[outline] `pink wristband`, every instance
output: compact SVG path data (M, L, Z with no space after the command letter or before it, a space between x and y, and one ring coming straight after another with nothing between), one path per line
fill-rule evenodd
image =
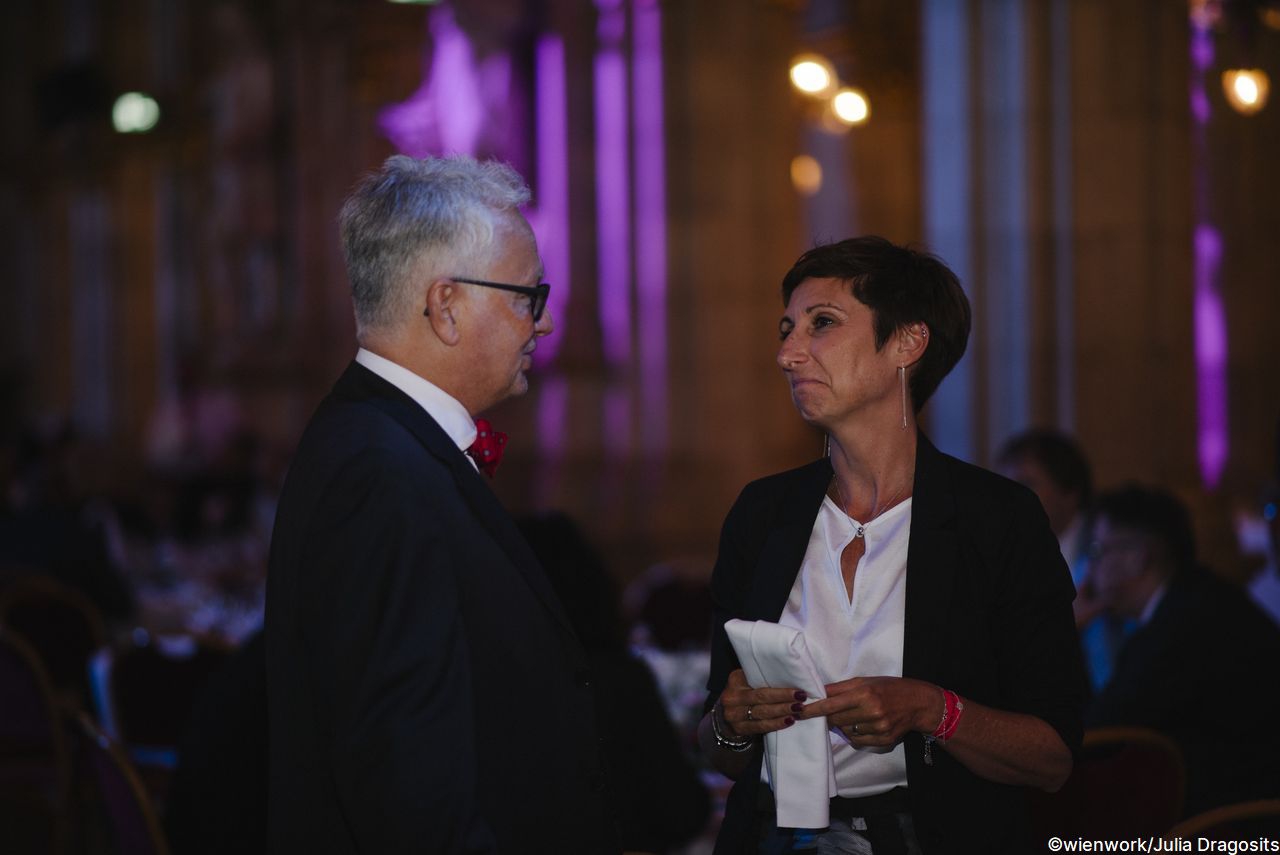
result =
M942 719L931 737L945 743L953 736L964 709L964 703L955 692L943 689L944 711Z

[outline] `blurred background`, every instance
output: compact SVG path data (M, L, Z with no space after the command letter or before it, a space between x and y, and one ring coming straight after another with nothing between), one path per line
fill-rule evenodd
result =
M1280 209L1280 110L1272 103L1251 114L1232 107L1222 75L1232 68L1280 74L1280 6L1258 0L981 0L697 0L469 0L465 2L69 0L8 4L2 43L0 371L6 431L74 429L77 489L138 505L161 504L156 487L239 467L270 498L305 419L354 352L349 294L336 237L335 212L356 178L391 154L460 151L510 161L529 178L557 325L530 393L493 415L513 437L497 490L514 510L563 509L584 522L624 581L659 559L711 556L722 515L746 480L813 458L821 443L795 416L773 359L781 273L812 242L868 232L925 244L959 272L976 310L969 353L926 412L927 431L944 450L986 465L1004 437L1030 425L1054 425L1078 436L1103 484L1134 478L1165 483L1191 499L1252 502L1270 469L1280 361ZM854 125L835 117L832 94L848 86L844 100ZM816 96L791 81L796 59L816 60L797 76Z
M1076 436L1103 487L1134 479L1170 488L1193 507L1206 564L1243 583L1263 565L1280 404L1280 105L1266 98L1280 71L1280 2L1272 0L462 0L429 3L368 0L12 0L0 29L0 422L6 507L2 567L62 567L61 580L84 591L123 630L182 631L239 643L257 628L275 495L304 422L355 351L349 294L336 234L337 207L357 178L390 155L460 152L512 162L535 190L529 216L544 256L557 332L541 346L530 393L491 414L512 437L494 489L515 513L565 512L598 545L634 623L654 590L674 580L692 591L709 575L722 516L746 481L815 458L823 442L796 417L774 360L781 274L812 243L869 232L928 247L960 274L976 314L969 352L924 412L924 429L944 451L989 467L1006 437L1036 425ZM682 600L696 626L705 602Z

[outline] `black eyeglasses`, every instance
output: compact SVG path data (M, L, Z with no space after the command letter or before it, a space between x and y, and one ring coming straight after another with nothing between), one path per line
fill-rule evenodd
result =
M547 303L550 287L548 283L541 283L535 286L520 286L459 277L450 277L453 281L522 294L529 298L532 318L536 324L540 320Z

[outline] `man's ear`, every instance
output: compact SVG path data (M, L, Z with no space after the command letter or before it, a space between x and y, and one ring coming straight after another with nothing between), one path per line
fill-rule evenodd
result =
M424 314L436 335L445 345L454 346L460 341L460 333L455 315L461 293L456 284L449 279L436 279L429 283L425 291L426 303Z
M927 325L922 322L914 322L898 329L896 334L898 341L898 352L902 360L900 364L904 367L909 367L919 361L926 351L928 346L930 333Z

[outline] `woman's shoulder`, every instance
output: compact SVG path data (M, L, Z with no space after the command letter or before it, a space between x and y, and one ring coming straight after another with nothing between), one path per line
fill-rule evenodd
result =
M959 528L982 540L999 539L1001 534L1028 526L1048 525L1040 501L1029 488L997 473L935 450L923 473L918 473L917 490L930 493L929 505L944 517L954 516Z
M774 504L787 503L797 497L824 490L832 477L832 468L829 458L819 459L799 467L765 476L749 482L741 491L736 504Z
M938 485L949 489L956 497L961 508L983 513L1002 508L1009 510L1033 508L1039 507L1039 501L1029 488L1000 474L934 449L930 467L936 470Z

